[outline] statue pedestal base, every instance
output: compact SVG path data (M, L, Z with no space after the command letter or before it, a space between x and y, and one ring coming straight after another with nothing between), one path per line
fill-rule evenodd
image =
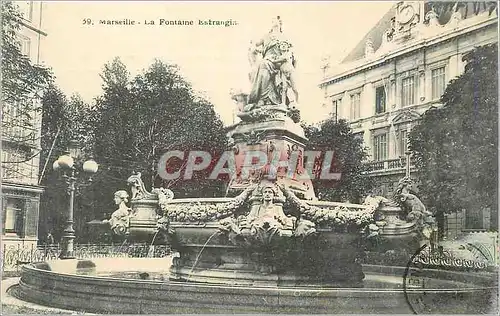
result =
M255 122L242 122L234 126L228 135L234 139L234 145L236 172L229 185L228 191L237 194L253 183L258 183L262 180L275 180L279 183L284 183L299 197L305 199L316 199L311 180L312 176L308 176L305 166L304 150L307 139L301 126L285 116L281 119L270 120ZM263 163L255 152L259 152L267 160ZM280 167L284 162L288 162L288 167Z

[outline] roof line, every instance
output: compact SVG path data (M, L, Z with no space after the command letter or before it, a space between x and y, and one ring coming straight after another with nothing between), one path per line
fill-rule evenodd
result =
M468 26L455 33L453 29L449 32L440 34L430 39L423 39L408 46L404 46L400 49L381 56L378 58L358 67L354 67L336 75L330 76L330 78L324 80L318 85L321 87L353 75L369 68L379 67L380 65L390 61L395 58L425 47L434 45L440 42L478 30L480 27L492 25L497 23L497 18L491 16L488 20L479 22Z

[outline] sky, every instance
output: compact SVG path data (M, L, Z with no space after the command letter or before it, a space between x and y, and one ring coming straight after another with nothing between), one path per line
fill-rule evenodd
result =
M332 65L338 63L363 37L391 7L392 2L331 1L327 2L220 2L104 1L66 2L59 1L45 3L42 28L48 35L43 42L42 57L46 65L52 67L59 87L68 95L78 93L85 101L90 102L102 92L100 75L104 64L119 56L133 76L148 68L155 58L178 65L183 75L198 93L210 100L225 123L233 124L233 113L236 106L230 97L230 90L249 89L248 75L249 67L247 56L250 41L259 39L270 30L272 18L279 15L283 23L283 31L293 44L297 61L296 72L297 84L300 97L299 107L303 120L310 122L318 121L319 116L327 114L329 109L323 106L324 101L318 85L322 77L322 58L330 56ZM238 24L227 27L198 25L198 20L234 20ZM171 20L194 20L194 26L173 26L159 25L160 19ZM98 20L120 20L124 19L135 20L137 25L100 25ZM144 25L149 20L155 21L155 25ZM90 19L94 25L83 24Z

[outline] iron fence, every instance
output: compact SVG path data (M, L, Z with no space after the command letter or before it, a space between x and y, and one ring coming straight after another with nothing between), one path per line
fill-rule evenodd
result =
M133 244L124 245L112 244L74 244L74 256L78 259L111 258L127 257L130 258L141 258L150 257L159 258L167 256L170 252L170 248L165 245ZM34 262L58 259L61 251L60 245L55 245L23 247L22 245L4 245L2 251L2 264L3 270L17 270L20 265Z

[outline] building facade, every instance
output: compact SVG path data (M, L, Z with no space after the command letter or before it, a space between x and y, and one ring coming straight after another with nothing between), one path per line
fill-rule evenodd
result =
M10 104L2 104L2 183L1 187L2 193L2 242L5 247L20 245L26 247L37 244L40 196L43 191L42 187L38 185L39 181L39 163L41 119L41 113L35 112L31 115L31 122L27 123L17 111L17 107ZM15 2L23 16L18 36L21 45L20 49L23 54L29 57L33 64L41 64L42 57L40 49L43 44L43 40L47 34L42 29L42 19L44 4L38 1ZM40 99L33 99L35 106L40 103Z
M408 133L420 118L423 113L431 107L440 107L440 98L444 91L448 82L463 73L465 66L462 57L476 47L498 42L498 21L496 2L477 2L437 3L414 1L402 1L395 4L336 68L329 68L320 84L327 106L331 106L331 114L338 119L348 119L354 133L362 137L370 155L371 175L377 178L379 192L373 192L384 196L392 192L397 182L405 173L407 161L411 162L408 151Z

